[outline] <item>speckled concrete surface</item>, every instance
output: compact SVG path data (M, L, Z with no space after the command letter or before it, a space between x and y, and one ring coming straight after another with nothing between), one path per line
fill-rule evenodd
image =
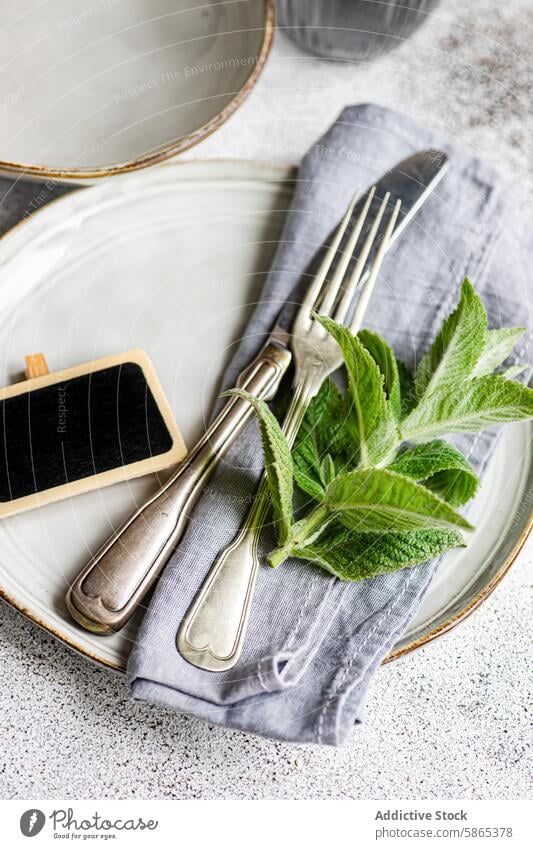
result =
M405 798L528 798L529 786L527 762L527 691L532 541L489 602L450 635L381 670L370 691L366 720L343 750L321 750L283 745L212 727L161 709L130 704L122 678L93 667L3 604L0 609L0 722L3 742L0 769L1 798ZM510 0L505 5L485 0L467 4L459 0L444 0L439 11L415 37L375 65L354 66L324 62L304 54L281 36L255 93L222 130L188 155L194 157L228 156L295 161L334 118L344 103L373 100L401 109L489 159L519 185L525 212L533 208L533 117L530 106L533 72L530 62L533 14L530 0Z

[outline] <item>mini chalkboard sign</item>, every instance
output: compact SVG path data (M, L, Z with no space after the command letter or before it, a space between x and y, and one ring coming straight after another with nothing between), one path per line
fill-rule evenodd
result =
M96 360L54 373L49 373L44 355L37 354L26 356L26 380L0 390L0 518L130 478L159 471L177 463L186 455L185 445L148 356L142 350L133 350L122 354Z

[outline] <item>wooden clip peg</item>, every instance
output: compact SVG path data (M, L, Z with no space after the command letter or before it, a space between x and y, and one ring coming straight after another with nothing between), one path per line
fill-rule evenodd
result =
M26 355L25 359L26 363L26 368L25 373L26 379L30 379L40 377L49 374L49 371L46 359L43 353L37 353L35 354Z

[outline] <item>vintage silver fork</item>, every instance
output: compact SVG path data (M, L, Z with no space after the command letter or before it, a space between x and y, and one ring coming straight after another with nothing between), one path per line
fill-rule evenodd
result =
M401 201L395 202L389 211L390 192L385 195L373 220L368 214L376 191L374 186L368 193L362 209L342 248L358 198L354 197L322 261L317 274L293 322L290 344L294 361L293 397L283 423L283 431L288 442L292 446L310 401L315 397L326 377L340 367L342 359L338 345L314 317L313 313L329 316L339 323L347 324L354 334L358 331L398 217ZM217 558L179 628L177 639L178 650L185 659L197 667L210 671L222 671L232 668L240 656L247 625L259 563L258 552L259 537L269 506L266 476L263 475L253 506L236 538ZM354 295L360 284L362 289L353 317L347 321ZM369 255L377 244L377 249L369 264ZM356 259L353 270L348 271L352 258ZM385 227L383 235L378 232L383 220ZM335 264L339 250L342 254Z

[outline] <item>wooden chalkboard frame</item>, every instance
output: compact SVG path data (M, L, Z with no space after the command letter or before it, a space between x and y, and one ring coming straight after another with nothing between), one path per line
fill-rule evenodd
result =
M177 464L187 455L186 447L154 368L146 352L140 349L134 349L123 353L102 358L59 371L45 374L0 389L0 402L10 398L67 381L71 379L129 363L137 364L142 370L148 386L152 393L172 440L172 446L167 452L44 490L0 503L0 519L13 515L63 499L72 497L147 474L161 471ZM27 360L29 374L35 373L31 356ZM41 355L32 355L42 358L46 370L46 362Z

